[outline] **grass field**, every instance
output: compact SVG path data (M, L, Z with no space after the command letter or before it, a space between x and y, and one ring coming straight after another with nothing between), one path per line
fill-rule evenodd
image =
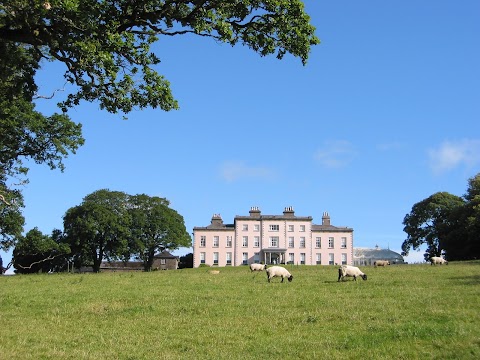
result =
M337 266L286 266L294 276L293 282L282 283L276 278L268 284L265 273L251 274L246 267L219 268L220 274L211 274L208 268L142 273L68 274L0 276L0 359L295 359L480 359L480 262L453 263L446 266L414 265L394 265L384 268L362 267L369 279L337 283Z

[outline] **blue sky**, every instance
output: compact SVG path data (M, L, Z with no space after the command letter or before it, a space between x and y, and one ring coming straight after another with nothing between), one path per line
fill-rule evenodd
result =
M477 0L453 1L309 1L304 3L322 43L313 48L307 65L303 67L300 60L287 55L281 62L273 56L263 58L242 46L233 47L193 36L162 39L153 48L162 61L156 69L171 82L173 92L180 104L180 110L169 112L151 109L129 113L129 120L99 110L98 104L83 103L69 113L73 120L83 124L85 145L67 159L65 173L33 165L29 177L31 182L24 188L26 232L35 226L48 235L55 228L63 229L62 215L71 207L78 205L85 196L99 189L119 190L132 194L144 193L169 199L172 207L184 217L187 229L191 234L194 226L207 226L213 213L220 213L227 224L237 215L247 215L251 206L259 206L263 214L281 214L285 206L293 206L297 216L312 216L318 225L325 210L330 213L333 225L353 227L355 247L388 247L399 252L405 237L402 221L414 204L441 190L460 196L466 192L468 180L480 171L480 4ZM39 75L40 92L46 95L63 86L62 68L55 64L47 64ZM39 100L37 109L48 115L54 112L62 92L53 100ZM413 262L423 257L421 253L414 252L406 259ZM173 253L183 255L193 250L183 248ZM12 255L1 252L5 263Z

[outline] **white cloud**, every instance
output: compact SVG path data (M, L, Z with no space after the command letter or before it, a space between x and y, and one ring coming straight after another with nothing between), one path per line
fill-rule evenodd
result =
M431 168L434 173L438 174L446 172L459 166L464 165L468 167L472 167L480 163L480 140L473 140L466 139L456 142L446 141L437 148L428 150L428 154Z
M232 161L224 163L221 167L221 176L228 182L232 182L238 180L242 178L257 178L268 179L272 177L274 172L270 169L265 167L254 167L246 165L243 161Z
M343 140L338 140L332 141L325 142L323 148L315 152L314 157L319 162L324 166L330 168L338 168L343 167L349 164L355 157L357 153L350 142Z

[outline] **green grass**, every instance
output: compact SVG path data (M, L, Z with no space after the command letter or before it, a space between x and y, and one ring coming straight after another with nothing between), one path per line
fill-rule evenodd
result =
M383 268L362 267L369 279L337 283L337 267L323 266L286 266L294 276L293 282L280 283L279 278L267 283L265 272L252 275L246 267L219 268L221 274L211 275L208 268L142 273L69 274L0 276L0 359L308 359L480 359L480 262L463 262L444 266L416 265L400 265Z

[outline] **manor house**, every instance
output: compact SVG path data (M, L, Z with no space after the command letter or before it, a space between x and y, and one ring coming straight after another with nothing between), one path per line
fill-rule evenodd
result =
M323 213L321 225L313 224L312 216L296 216L292 207L286 207L281 215L262 215L259 207L251 207L248 216L235 216L233 224L224 224L222 218L219 214L213 214L210 225L203 227L194 227L193 231L194 243L193 249L194 259L194 267L198 267L202 264L213 266L233 266L246 265L252 263L321 265L353 264L353 229L348 227L339 227L331 225L330 216L327 212Z

